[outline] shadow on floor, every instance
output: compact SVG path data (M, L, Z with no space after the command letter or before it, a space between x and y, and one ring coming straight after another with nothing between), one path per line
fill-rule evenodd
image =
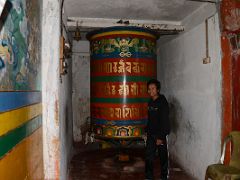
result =
M75 149L76 155L72 158L71 165L69 170L70 174L69 180L144 180L144 148L142 147L134 148L130 148L126 150L130 158L130 162L119 162L118 159L119 150L114 148L102 149L98 148L98 146L94 145L88 145L84 146L79 144ZM170 180L194 180L185 174L182 170L172 163L170 163ZM155 164L154 168L155 170L154 175L157 180L160 176L160 171L159 160L157 157L154 163Z

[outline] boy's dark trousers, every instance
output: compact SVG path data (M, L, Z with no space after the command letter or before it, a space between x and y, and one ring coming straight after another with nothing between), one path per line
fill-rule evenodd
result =
M158 150L158 154L160 158L161 172L161 178L163 179L167 179L168 175L168 151L167 146L166 139L164 139L164 144L157 146L156 144L156 140L157 140L156 136L148 135L147 138L145 161L145 178L148 179L153 179L153 162L155 158L156 152L156 150Z

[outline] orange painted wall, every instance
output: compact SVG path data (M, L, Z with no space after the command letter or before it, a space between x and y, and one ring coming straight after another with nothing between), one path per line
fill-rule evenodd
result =
M222 136L223 138L227 136L228 134L232 129L232 63L230 46L229 41L226 35L222 35L221 39L222 55L222 69L223 85L222 83L223 89L223 117L222 132Z
M222 57L222 69L223 87L222 91L223 95L223 112L222 135L222 141L228 135L230 131L235 130L240 130L240 70L240 28L239 21L240 17L239 13L240 9L240 1L234 0L223 0L221 3L221 19L222 33L221 37ZM228 147L226 157L226 164L230 158L230 147Z
M234 0L223 0L221 4L221 11L222 33L221 41L222 45L222 62L223 84L223 131L222 135L223 139L231 130L240 130L240 79L239 81L240 73L240 37L239 39L240 33L240 26L238 22L240 18L238 11L240 11L240 1Z
M42 155L43 151L42 136L42 128L40 128L36 131L30 136L26 138L20 143L13 148L4 158L0 159L0 179L3 180L19 180L23 179L34 180L43 180L43 160Z

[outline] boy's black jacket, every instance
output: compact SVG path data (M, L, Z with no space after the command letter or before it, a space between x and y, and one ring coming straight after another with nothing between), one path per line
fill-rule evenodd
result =
M168 103L164 95L159 95L159 96L157 99L153 100L151 99L148 104L148 121L146 129L147 134L149 135L156 136L157 139L165 140L170 131L169 112L169 108Z

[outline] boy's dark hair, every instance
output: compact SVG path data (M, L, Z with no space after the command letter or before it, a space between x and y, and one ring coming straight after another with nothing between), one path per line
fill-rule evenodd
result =
M155 84L158 91L162 90L161 89L161 84L158 80L154 79L152 79L147 82L147 86L148 88L150 84Z

